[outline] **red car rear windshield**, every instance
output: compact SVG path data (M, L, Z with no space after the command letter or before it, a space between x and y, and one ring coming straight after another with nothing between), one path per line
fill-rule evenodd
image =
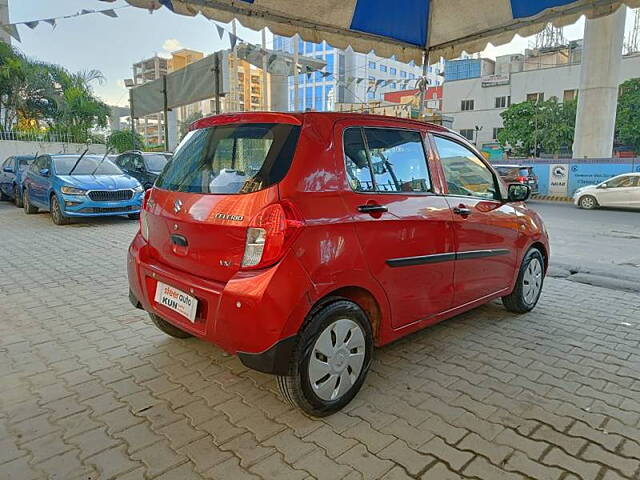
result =
M240 194L254 192L268 187L282 180L289 169L299 135L300 127L287 124L265 124L245 124L223 125L191 131L181 142L172 159L157 180L155 186L165 190L209 194Z

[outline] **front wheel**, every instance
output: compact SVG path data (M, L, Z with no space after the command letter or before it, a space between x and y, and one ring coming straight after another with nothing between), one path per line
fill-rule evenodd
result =
M29 193L27 188L25 188L23 192L23 207L25 214L34 214L38 212L38 208L30 204Z
M350 402L360 390L366 376L372 356L373 344L372 330L368 318L359 306L349 300L337 299L335 302L311 313L301 330L298 341L290 362L288 375L278 377L278 385L284 397L294 406L298 407L311 416L322 417L338 411Z
M531 248L526 254L521 265L515 287L512 293L502 298L503 304L507 310L516 313L525 313L531 311L536 305L538 301L542 290L545 272L544 269L544 259L540 251L535 248Z
M597 202L596 198L590 195L585 195L579 199L579 206L583 209L594 209L598 207L598 202Z
M61 209L60 204L56 196L57 195L51 195L50 206L51 217L55 225L66 225L70 223L70 218L64 216Z
M14 200L16 207L21 208L23 208L22 194L18 185L14 185Z

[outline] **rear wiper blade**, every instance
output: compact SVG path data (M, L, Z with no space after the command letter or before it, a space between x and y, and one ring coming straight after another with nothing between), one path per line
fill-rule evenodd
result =
M94 175L95 173L100 167L104 161L111 151L111 148L107 148L105 155L103 157L96 167L92 172L91 175Z
M89 149L88 146L75 163L73 167L69 172L68 175L72 175L73 172L87 152L88 152Z

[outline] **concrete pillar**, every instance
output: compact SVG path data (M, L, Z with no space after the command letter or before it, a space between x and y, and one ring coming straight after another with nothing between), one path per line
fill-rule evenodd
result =
M599 18L587 20L585 25L584 46L579 89L575 136L572 155L577 158L606 158L612 155L614 133L623 44L626 13L626 7L622 6L613 14Z
M8 24L10 20L9 19L9 13L8 0L0 0L0 24ZM0 29L0 40L6 43L11 44L11 36L2 29Z

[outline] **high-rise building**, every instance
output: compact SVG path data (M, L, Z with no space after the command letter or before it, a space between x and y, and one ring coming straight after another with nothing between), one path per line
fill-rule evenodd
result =
M297 43L298 55L320 59L327 63L324 70L310 73L303 73L289 78L289 111L303 111L307 110L324 111L333 110L336 103L364 103L383 100L385 93L413 88L422 74L422 67L411 63L403 63L396 60L379 57L372 53L366 54L355 52L350 48L343 50L335 48L325 42L313 43L304 41L297 36L291 38L274 35L274 50L293 54ZM430 85L437 85L441 83L442 63L428 66L427 77ZM297 83L297 98L294 97Z
M0 0L0 24L4 25L9 23L9 11L8 0ZM0 41L7 43L11 43L11 37L4 29L0 29Z
M133 65L133 79L136 86L159 79L168 73L169 64L167 59L157 56L143 60ZM136 130L142 135L145 144L150 145L162 145L165 143L164 134L164 122L163 113L157 113L138 118Z

